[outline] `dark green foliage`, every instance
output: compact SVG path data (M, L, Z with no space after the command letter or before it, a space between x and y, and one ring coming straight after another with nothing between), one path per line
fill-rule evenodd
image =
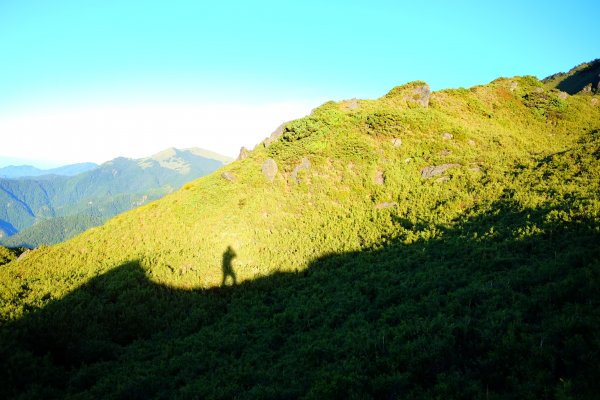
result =
M16 259L22 252L22 250L20 249L7 248L2 246L0 246L0 266L1 266L7 263Z
M309 117L293 121L286 125L281 136L282 140L291 142L305 138L314 135L324 134L327 125L320 119Z
M367 131L371 134L382 134L388 136L393 136L403 133L402 113L398 112L377 112L366 116Z
M548 208L522 209L508 200L492 205L488 214L465 220L436 239L407 245L394 241L381 250L327 256L314 261L308 269L299 273L281 273L232 287L195 291L174 290L148 281L145 270L135 260L93 280L61 300L52 301L45 308L7 326L2 332L3 396L37 397L40 393L68 396L166 398L252 398L264 396L282 398L514 398L552 398L563 392L577 399L594 399L600 387L596 378L600 361L597 329L600 323L600 256L598 222L586 219L570 224L548 218L552 213L571 210L564 202ZM541 232L521 239L516 233L532 224Z
M554 121L562 116L562 113L567 109L567 103L559 98L555 92L547 92L543 90L535 90L528 93L523 97L525 105L530 108L534 112L536 116Z

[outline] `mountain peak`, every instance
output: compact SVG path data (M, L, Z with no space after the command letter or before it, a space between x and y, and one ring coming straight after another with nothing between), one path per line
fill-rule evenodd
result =
M174 147L170 147L155 154L150 157L148 158L150 158L157 161L162 161L174 157L178 155L180 151Z

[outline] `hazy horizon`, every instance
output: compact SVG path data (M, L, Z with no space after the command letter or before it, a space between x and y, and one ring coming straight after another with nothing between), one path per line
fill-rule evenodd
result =
M415 80L426 80L434 90L483 84L501 76L532 75L542 78L600 56L594 39L600 32L598 26L581 22L600 12L599 3L581 0L569 4L569 18L565 18L564 3L505 1L502 5L477 2L409 4L385 1L370 2L344 1L290 3L270 1L205 4L183 0L170 2L108 1L92 5L70 0L61 0L50 3L4 2L0 7L0 48L4 58L0 66L0 156L61 165L87 161L101 163L119 156L139 158L169 147L200 147L234 158L242 146L253 147L285 121L301 117L326 101L353 98L379 98L394 86Z

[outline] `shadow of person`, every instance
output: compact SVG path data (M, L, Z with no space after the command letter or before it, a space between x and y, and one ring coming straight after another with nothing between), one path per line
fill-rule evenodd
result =
M222 281L221 286L225 286L228 279L230 277L234 286L237 282L236 275L233 269L232 261L237 255L230 245L227 249L223 254L222 269L223 277Z

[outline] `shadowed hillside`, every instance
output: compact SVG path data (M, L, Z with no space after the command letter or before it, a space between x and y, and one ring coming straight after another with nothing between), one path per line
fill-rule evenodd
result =
M572 69L567 73L561 73L555 74L544 79L543 82L550 86L572 95L581 92L596 92L600 91L600 59L598 59L588 63L584 63Z
M566 204L549 209L523 209L506 199L495 204L489 213L443 231L439 238L419 241L407 246L396 240L378 250L327 255L311 262L308 269L294 273L279 273L233 286L201 290L180 290L152 282L146 269L135 259L93 279L66 296L5 327L1 333L4 398L21 393L26 398L77 396L86 393L96 398L367 398L564 398L593 399L598 392L598 335L595 327L600 326L600 272L597 221L581 220L568 224L548 217L570 209ZM535 223L540 232L522 237L516 234Z

